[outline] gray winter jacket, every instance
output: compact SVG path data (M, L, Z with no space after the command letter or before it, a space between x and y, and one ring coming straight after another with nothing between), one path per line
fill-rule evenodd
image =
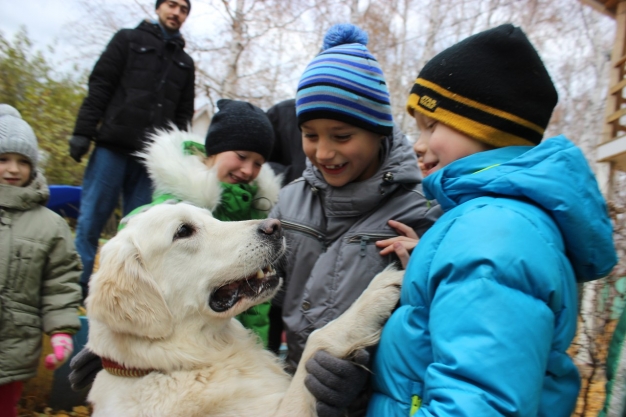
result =
M343 313L365 289L374 276L397 258L393 256L381 256L374 242L398 235L386 222L391 219L407 224L421 236L442 213L438 205L427 201L422 192L421 177L412 148L402 133L396 129L393 137L388 137L384 143L381 167L373 177L362 182L354 182L339 188L332 187L325 182L321 173L308 162L303 176L284 187L281 191L277 205L269 216L281 220L288 240L288 254L284 268L280 272L285 282L284 289L273 302L282 307L288 346L288 364L295 366L299 360L305 343L311 332L323 326Z
M77 309L81 299L81 292L78 282L82 268L80 260L74 248L73 238L65 220L44 206L50 194L43 175L39 174L27 187L16 187L9 185L0 185L0 385L28 379L36 375L41 349L42 331L50 334L56 332L75 333L80 327Z

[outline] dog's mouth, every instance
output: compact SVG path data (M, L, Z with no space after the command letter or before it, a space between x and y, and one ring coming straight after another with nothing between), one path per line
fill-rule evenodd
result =
M209 299L209 305L211 309L217 312L223 312L229 310L243 298L255 298L277 287L280 282L275 270L271 266L267 266L249 277L226 284L213 291Z

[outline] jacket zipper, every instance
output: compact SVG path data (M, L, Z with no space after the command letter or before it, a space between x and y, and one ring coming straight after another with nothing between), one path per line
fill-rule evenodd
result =
M315 238L320 242L322 246L322 250L325 252L327 250L327 246L325 236L315 229L313 228L289 221L281 220L281 223L285 228L306 234Z
M360 243L360 257L366 257L366 249L368 244L373 244L377 241L392 238L398 235L384 234L365 234L363 235L355 235L346 238L348 244Z

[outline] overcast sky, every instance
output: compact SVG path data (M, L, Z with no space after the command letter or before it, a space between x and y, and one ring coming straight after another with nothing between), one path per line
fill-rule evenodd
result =
M26 29L29 39L33 42L34 48L49 56L47 46L53 46L55 51L52 62L60 64L57 68L66 71L65 62L68 70L73 64L77 64L84 69L88 69L93 66L93 62L68 62L62 58L75 56L72 45L68 41L70 35L67 31L68 27L80 17L80 12L70 1L58 0L0 0L0 33L10 41L23 25Z
M55 61L62 61L64 57L72 58L76 56L75 45L71 41L71 37L75 32L70 31L72 25L84 16L84 12L73 0L0 0L0 33L11 41L15 33L19 31L22 26L26 27L27 32L36 49L46 53L47 46L53 46L55 50ZM206 21L210 12L204 4L200 3L195 5L183 29L183 33L205 32L207 28ZM94 63L97 55L85 62L79 62L73 61L70 65L76 63L90 70ZM140 22L131 17L128 22L122 23L126 27L133 27ZM102 49L109 39L103 40ZM125 0L117 0L111 3L119 2ZM108 0L91 0L95 1L110 1ZM150 17L156 17L155 13Z
M47 45L52 44L55 39L61 40L65 33L66 25L79 18L79 11L67 1L61 0L0 0L0 30L5 36L11 39L21 26L25 26L31 39L37 46L42 48Z

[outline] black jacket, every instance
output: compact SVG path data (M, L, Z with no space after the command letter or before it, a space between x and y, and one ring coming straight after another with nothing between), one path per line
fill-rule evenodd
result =
M80 109L73 134L85 136L94 139L97 145L131 153L143 147L147 133L153 128L163 127L172 122L180 129L186 129L191 120L194 109L194 61L183 49L185 44L182 36L165 41L158 24L143 20L136 29L123 29L116 33L97 62L89 78L89 92Z
M266 113L273 126L275 134L275 141L271 156L268 161L270 165L276 174L283 174L283 185L287 184L301 176L306 166L306 158L302 146L302 138L297 122L295 104L295 99L289 99L280 102L268 109Z

